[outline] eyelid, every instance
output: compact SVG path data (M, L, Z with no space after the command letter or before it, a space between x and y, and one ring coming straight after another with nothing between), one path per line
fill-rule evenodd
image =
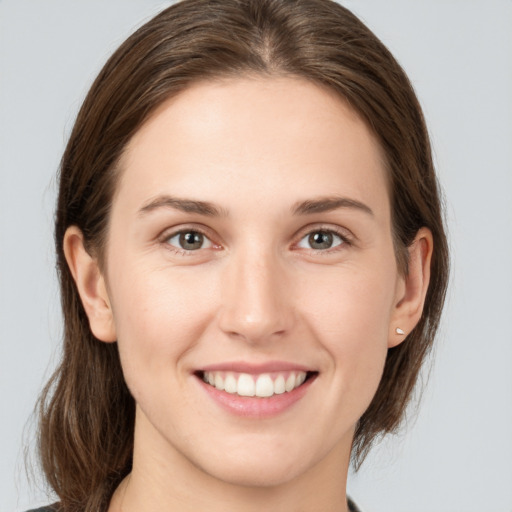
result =
M328 249L323 250L317 249L308 249L298 248L305 251L309 251L316 254L322 253L327 254L341 250L346 246L352 246L357 239L353 233L348 229L337 225L317 223L313 223L301 228L293 238L296 241L292 243L292 247L297 247L297 244L305 237L315 232L328 232L340 237L343 243ZM195 253L203 252L199 249L194 251L179 248L168 243L169 239L183 232L195 231L203 235L213 246L204 249L222 249L222 244L215 241L217 237L216 234L212 234L212 230L205 226L198 224L192 223L190 224L181 224L173 227L169 227L162 231L157 240L173 252L184 255L192 255Z
M318 253L325 253L334 252L343 246L347 245L349 246L354 245L355 237L351 231L343 227L330 224L322 224L320 223L306 226L300 230L295 238L297 241L293 245L295 246L307 236L316 232L324 232L331 233L341 238L343 243L332 248L323 250L315 249L303 249Z
M196 224L189 224L184 225L180 224L180 225L168 228L162 231L161 233L157 238L158 242L166 246L167 249L182 255L193 255L202 251L203 250L218 249L222 246L213 240L215 237L211 234L211 230L203 226ZM168 240L182 233L186 233L188 232L196 232L202 234L210 243L212 246L195 250L188 250L169 244Z
M202 234L211 240L214 236L211 229L204 225L191 222L193 223L182 223L172 226L168 226L160 232L157 238L163 240L167 239L174 235L184 232L194 231Z
M213 247L213 242L204 234L196 230L186 230L182 231L179 231L166 238L167 243L178 250L182 250L186 252L196 252L201 249L208 249ZM188 233L195 233L202 236L202 240L206 245L200 248L192 250L193 249L185 249L171 243L171 240L181 237L182 235Z

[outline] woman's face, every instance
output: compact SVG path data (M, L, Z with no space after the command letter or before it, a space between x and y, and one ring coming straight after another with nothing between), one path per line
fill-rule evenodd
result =
M122 161L122 174L113 203L107 247L105 279L125 378L137 404L135 457L140 453L162 464L172 463L176 471L197 471L225 481L248 485L267 485L288 481L314 470L347 463L355 424L370 403L380 380L388 346L397 343L395 313L405 287L396 265L391 233L390 204L383 159L376 140L352 109L332 93L297 78L246 78L199 83L162 105L133 138Z

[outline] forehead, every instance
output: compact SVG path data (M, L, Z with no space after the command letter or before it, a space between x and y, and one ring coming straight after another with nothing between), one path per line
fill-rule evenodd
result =
M130 195L134 207L143 200L164 193L194 197L199 194L203 200L237 205L248 205L251 198L260 204L300 199L305 195L347 194L358 200L378 199L384 209L389 208L384 160L379 144L359 115L340 97L333 92L303 79L287 77L246 77L199 82L162 104L134 136L128 145L122 160L122 172L117 195Z

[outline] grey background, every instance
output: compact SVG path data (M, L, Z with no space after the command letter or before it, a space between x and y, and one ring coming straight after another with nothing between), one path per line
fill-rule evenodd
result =
M453 273L447 308L428 384L417 417L412 412L403 433L385 440L374 450L359 473L350 477L348 490L366 512L512 512L512 29L512 0L357 0L343 2L364 20L389 47L408 72L423 105L433 140L436 162L447 199L447 214L453 254ZM35 470L36 483L29 486L23 466L23 451L34 449L34 419L29 419L37 395L58 358L61 327L52 243L52 221L56 190L54 174L82 97L104 61L131 31L170 2L142 0L77 1L2 0L0 8L0 512L19 511L50 501Z

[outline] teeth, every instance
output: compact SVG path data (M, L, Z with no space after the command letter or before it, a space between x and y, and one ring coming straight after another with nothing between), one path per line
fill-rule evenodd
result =
M271 397L274 393L274 385L270 375L266 374L261 374L258 378L256 382L256 396L261 397Z
M289 392L303 384L307 376L306 372L300 371L293 371L284 373L265 373L257 375L253 375L245 373L223 372L204 372L203 376L203 380L217 389L232 394L248 397L270 397L274 395Z
M279 375L274 382L274 393L277 394L281 394L285 392L285 380L283 375Z
M292 371L288 377L285 383L285 389L288 393L289 392L294 389L296 380L295 374Z
M253 379L251 375L245 374L240 374L237 384L237 388L236 393L241 396L246 396L250 397L255 396L255 384Z
M224 383L224 390L229 393L232 393L230 394L236 393L237 389L237 382L233 374L227 374Z
M215 376L214 385L218 390L224 390L224 380L221 374L217 373Z

